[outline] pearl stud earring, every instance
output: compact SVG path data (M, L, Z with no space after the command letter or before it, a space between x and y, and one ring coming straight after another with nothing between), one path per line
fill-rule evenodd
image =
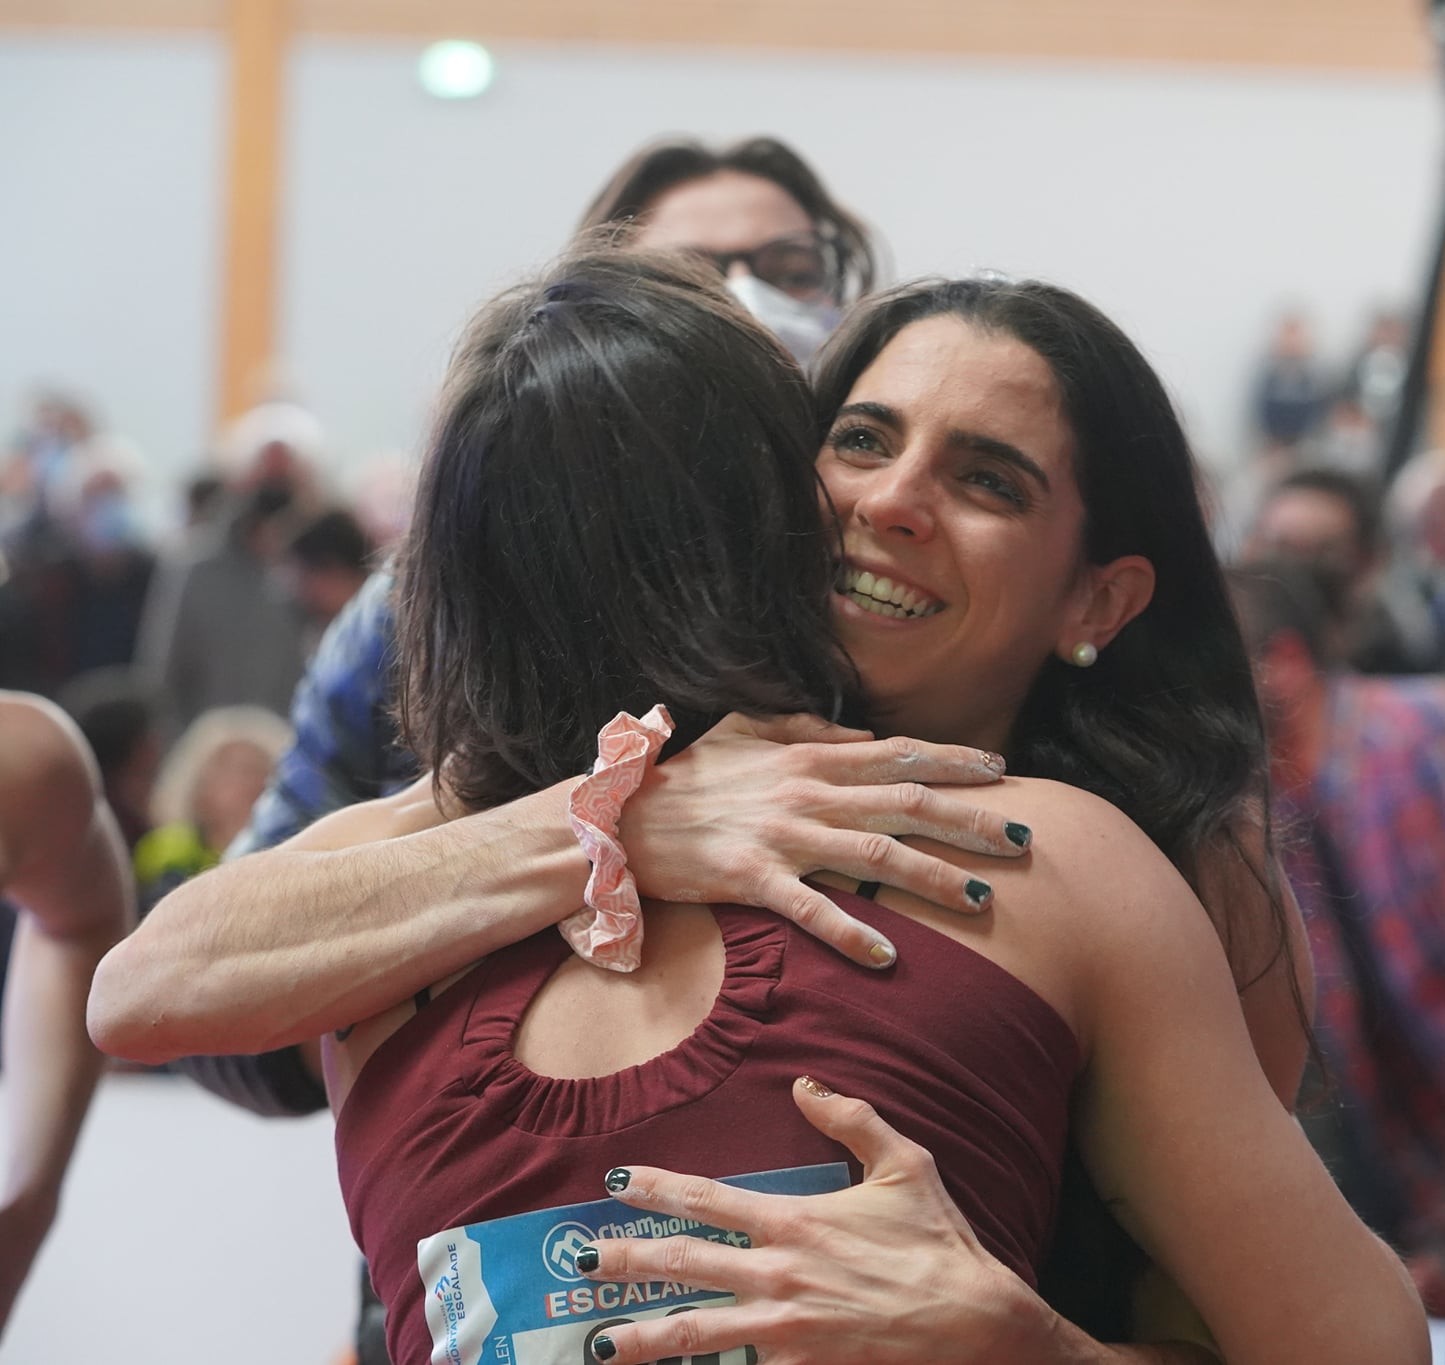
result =
M1090 668L1098 659L1098 650L1092 642L1084 641L1075 645L1070 656L1072 664L1080 668Z

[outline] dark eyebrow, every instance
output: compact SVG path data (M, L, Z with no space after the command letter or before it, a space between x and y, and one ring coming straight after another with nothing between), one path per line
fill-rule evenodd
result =
M1037 481L1046 492L1051 489L1050 481L1045 471L1036 461L1011 444L982 434L954 429L948 436L949 444L958 449L971 450L990 455L1011 464ZM897 431L903 429L903 420L897 410L887 405L872 401L861 401L845 405L838 411L837 418L852 416L868 417Z
M901 419L896 410L884 404L871 401L862 401L846 404L838 410L835 420L850 416L866 416L898 430L902 424Z

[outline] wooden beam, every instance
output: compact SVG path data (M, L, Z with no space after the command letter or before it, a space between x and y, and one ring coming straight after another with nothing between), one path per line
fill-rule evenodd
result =
M1419 73L1432 63L1422 0L1077 0L294 0L294 26L298 33L424 40L444 36L472 36L484 41L536 41L969 56L1259 66ZM0 28L219 28L226 22L221 0L0 0Z
M235 415L259 400L258 386L274 359L282 99L292 0L229 0L227 33L229 53L229 121L223 262L220 368L217 403L219 421Z
M0 29L126 31L166 30L185 31L192 30L221 31L226 25L227 0L110 0L0 0Z
M1420 0L1173 0L488 0L298 0L298 29L312 33L430 37L469 36L482 40L614 42L856 52L1326 67L1377 70L1419 70L1432 55Z

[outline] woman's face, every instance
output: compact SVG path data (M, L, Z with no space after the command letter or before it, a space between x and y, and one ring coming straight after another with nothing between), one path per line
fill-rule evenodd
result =
M1084 510L1073 468L1074 441L1051 370L1038 354L1008 334L983 331L955 317L941 316L914 323L898 333L859 378L837 416L820 455L819 468L842 524L842 564L834 601L838 637L859 668L879 728L936 740L1004 747L1018 708L1049 654L1068 652L1076 642L1087 587L1082 558Z
M778 239L810 236L815 226L803 207L783 188L762 177L727 169L674 187L661 194L649 207L635 238L639 247L664 250L684 249L721 254L752 251Z

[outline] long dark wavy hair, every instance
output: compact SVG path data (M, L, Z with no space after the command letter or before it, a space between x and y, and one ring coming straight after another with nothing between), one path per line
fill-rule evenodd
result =
M775 138L758 135L715 150L694 139L672 139L644 147L618 170L584 213L580 226L582 230L643 220L656 201L670 189L729 170L769 180L790 195L810 218L832 256L831 291L836 302L847 304L871 290L878 273L877 251L866 225L834 199L813 169L793 149Z
M496 804L584 771L595 757L597 730L616 713L666 702L678 724L675 749L729 711L839 713L850 693L849 668L831 638L828 613L832 555L819 506L810 396L803 376L781 346L722 291L715 275L683 257L614 249L591 242L482 308L455 353L441 396L400 570L400 717L405 739L459 800L472 808Z
M1284 956L1302 1029L1309 1038L1308 1012L1300 995L1268 814L1267 750L1250 665L1198 499L1195 465L1175 409L1153 368L1117 326L1078 295L1043 282L981 278L914 283L864 301L845 320L816 361L815 402L820 444L860 375L900 330L926 318L949 316L1020 341L1049 363L1074 440L1074 467L1085 510L1084 555L1094 565L1132 554L1148 557L1157 575L1152 601L1084 670L1050 657L1020 709L1006 752L1011 773L1056 779L1102 796L1134 820L1200 894L1202 866L1213 854L1239 863L1260 883L1270 908L1271 964ZM1040 1288L1055 1306L1103 1340L1127 1339L1127 1290L1144 1257L1105 1212L1072 1150L1063 1185L1056 1249L1043 1271ZM1211 907L1227 953L1231 945L1233 905Z

